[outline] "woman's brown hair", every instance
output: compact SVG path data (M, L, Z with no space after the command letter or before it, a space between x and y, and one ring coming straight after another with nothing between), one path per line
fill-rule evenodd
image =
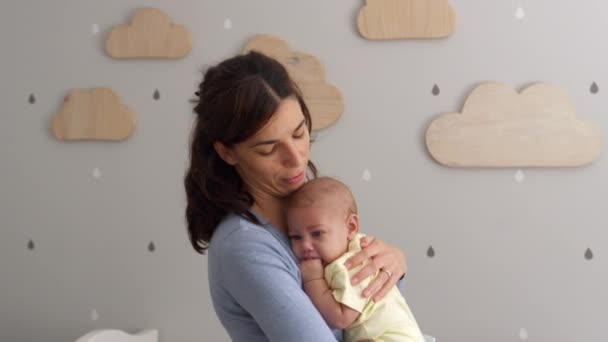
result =
M186 216L189 239L196 252L203 254L208 247L212 236L220 221L229 213L237 214L255 223L259 223L255 216L249 211L254 201L252 195L244 188L242 180L233 167L223 161L214 149L213 144L218 141L229 147L244 141L253 135L264 126L276 111L281 101L289 97L297 99L304 115L310 133L312 126L310 113L296 84L290 77L286 69L278 61L259 53L252 51L246 54L227 59L206 71L196 93L198 101L194 109L196 116L190 141L190 164L185 176L184 182L187 198ZM313 163L309 161L307 166L316 177L316 169Z

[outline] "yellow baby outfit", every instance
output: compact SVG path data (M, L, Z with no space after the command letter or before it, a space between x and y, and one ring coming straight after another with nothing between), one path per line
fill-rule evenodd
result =
M377 342L424 342L423 336L412 313L403 297L396 286L383 298L379 302L374 302L371 297L365 298L360 295L363 291L377 275L370 276L354 286L350 284L350 279L364 264L349 271L344 266L344 261L360 250L360 238L365 235L359 234L349 244L347 252L330 264L325 267L324 273L325 279L332 290L334 298L339 302L359 312L359 316L349 327L344 330L344 342L349 342L370 340Z

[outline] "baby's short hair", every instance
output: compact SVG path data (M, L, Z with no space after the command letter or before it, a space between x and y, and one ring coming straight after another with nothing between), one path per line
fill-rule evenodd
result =
M303 186L292 194L288 201L288 209L293 208L305 208L317 205L320 206L335 206L337 203L341 205L347 213L357 213L357 206L353 194L345 184L331 177L319 177L306 182Z

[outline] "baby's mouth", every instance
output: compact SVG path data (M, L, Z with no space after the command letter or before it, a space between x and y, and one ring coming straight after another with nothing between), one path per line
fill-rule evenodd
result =
M320 256L314 255L306 255L308 256L303 256L301 259L301 261L304 261L317 259L321 260L321 262L323 266L324 267L328 265L328 263L323 260Z

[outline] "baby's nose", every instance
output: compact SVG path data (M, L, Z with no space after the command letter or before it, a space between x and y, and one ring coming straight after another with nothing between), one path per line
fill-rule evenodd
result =
M304 241L303 244L303 248L305 251L309 251L313 250L313 246L311 242L309 241Z

